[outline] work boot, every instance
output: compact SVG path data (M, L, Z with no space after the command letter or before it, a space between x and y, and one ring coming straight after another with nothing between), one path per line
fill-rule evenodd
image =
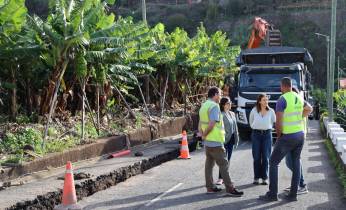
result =
M268 185L268 180L267 179L263 179L261 185Z
M270 202L273 201L278 201L278 199L277 195L275 196L276 195L271 195L268 191L265 195L259 196L259 200Z
M296 195L288 194L286 195L284 195L285 200L289 202L293 202L297 201L297 196Z
M259 185L260 184L259 179L254 179L253 184L255 185Z

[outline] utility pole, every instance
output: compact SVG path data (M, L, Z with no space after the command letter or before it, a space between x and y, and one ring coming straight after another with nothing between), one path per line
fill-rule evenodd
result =
M338 77L337 75L338 80L337 78L337 86L339 91L340 87L340 60L338 55L337 69Z
M330 91L330 37L328 37L330 36L326 37L327 47L327 95L326 100L327 98L327 103L326 103L328 110L328 116L332 115L331 114L330 99L330 94L331 96Z
M319 37L322 36L326 38L327 50L327 78L326 82L327 82L326 88L327 92L326 97L326 103L328 110L328 116L332 115L331 114L331 109L332 109L330 101L331 101L330 96L333 94L330 91L330 82L331 84L330 77L330 36L318 33L314 33Z
M142 2L142 19L145 24L147 24L146 13L146 4L145 0L141 0Z
M331 39L330 58L330 78L331 82L330 89L330 98L331 96L330 105L330 109L329 120L330 122L333 121L333 95L332 95L334 91L334 81L335 61L335 55L336 35L336 15L337 9L336 11L337 5L337 0L332 0L332 7L331 26Z

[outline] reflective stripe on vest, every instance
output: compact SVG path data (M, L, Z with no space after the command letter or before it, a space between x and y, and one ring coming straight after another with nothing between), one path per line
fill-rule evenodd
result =
M300 131L304 131L304 121L302 116L303 110L303 101L301 97L297 94L294 92L288 92L283 95L283 96L286 102L286 107L283 114L283 120L282 127L283 125L282 132L284 134L288 134L295 133Z
M299 120L297 121L287 122L283 122L283 125L286 126L301 125L299 124L303 123L303 120Z
M289 113L284 113L284 117L288 117L300 115L303 113L299 112L291 112Z
M208 134L205 139L207 141L211 141L223 143L225 142L225 134L223 122L223 117L220 111L219 109L219 111L219 117L220 121L216 123L212 130ZM202 131L206 130L209 124L209 115L211 110L215 107L219 108L218 104L210 100L205 101L199 111L199 115L200 121L199 121Z
M215 127L218 127L219 129L224 129L223 125L220 125L219 123L216 124ZM205 125L209 125L209 122L206 121L200 121L200 123ZM222 116L221 116L222 117ZM222 118L221 119L222 119Z

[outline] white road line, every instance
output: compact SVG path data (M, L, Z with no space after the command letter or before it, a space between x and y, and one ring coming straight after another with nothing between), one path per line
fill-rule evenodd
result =
M173 191L177 188L183 184L184 183L178 183L178 184L174 186L162 194L155 198L145 205L147 207L160 200L162 199L160 198L162 198L169 193Z

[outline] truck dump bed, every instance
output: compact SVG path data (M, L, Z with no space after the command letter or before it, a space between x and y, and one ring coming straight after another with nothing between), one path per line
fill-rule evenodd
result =
M236 58L236 64L239 66L246 64L289 64L296 63L300 62L306 65L313 65L313 59L308 50L304 48L290 47L262 47L260 48L248 49L241 51L240 55Z

